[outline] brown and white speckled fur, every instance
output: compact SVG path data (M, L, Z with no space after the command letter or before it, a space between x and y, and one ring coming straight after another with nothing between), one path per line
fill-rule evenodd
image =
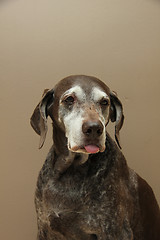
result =
M50 150L38 178L35 199L38 223L38 235L37 240L160 240L160 211L152 190L148 184L132 170L128 167L122 152L106 131L106 127L110 119L116 123L116 139L119 146L119 132L123 123L123 113L121 103L115 94L111 92L107 86L99 80L93 77L83 76L71 76L64 79L53 89L46 91L41 101L36 108L32 116L31 121L32 126L37 133L41 136L40 147L43 145L47 130L47 116L49 115L53 121L53 145ZM61 102L60 100L63 94L72 88L73 90L73 86L79 86L83 89L87 96L83 103L83 111L89 111L85 107L93 88L96 95L95 87L102 90L106 93L105 98L109 97L107 109L100 110L100 107L95 100L90 108L89 113L82 114L83 118L82 124L87 121L93 119L93 116L89 119L91 115L91 109L95 114L98 121L102 121L103 131L100 136L92 138L83 136L83 133L78 132L80 139L74 138L69 131L67 137L65 131L69 125L63 121L65 114L69 114L73 109L73 103L69 106L60 106ZM91 145L92 141L98 145L100 152L93 154L87 154L81 143L87 144L87 140ZM98 102L101 95L101 91L97 96ZM73 121L70 127L74 128ZM82 131L80 126L77 131ZM79 95L79 91L73 94ZM105 130L105 138L102 137ZM105 144L105 150L102 148ZM59 111L60 107L62 112ZM74 112L73 116L76 116Z

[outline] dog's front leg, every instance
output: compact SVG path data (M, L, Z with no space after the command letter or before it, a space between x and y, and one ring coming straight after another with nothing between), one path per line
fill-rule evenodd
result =
M115 227L116 223L112 226L101 226L101 227L96 235L94 236L98 237L94 239L101 240L132 240L134 239L133 232L128 221L128 220L125 219L122 225L120 224ZM140 238L135 238L138 239L140 240Z

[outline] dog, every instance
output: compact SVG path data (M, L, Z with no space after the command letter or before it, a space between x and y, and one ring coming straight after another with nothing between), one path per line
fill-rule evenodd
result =
M123 110L123 106L116 93L111 91L102 81L94 77L82 75L75 75L64 78L52 89L45 90L42 98L33 112L31 119L31 125L40 138L39 148L42 148L47 134L47 119L49 115L53 122L53 145L39 174L35 196L35 202L37 214L38 230L37 240L160 240L160 210L151 187L134 171L128 167L124 156L121 151L120 137L119 133L122 127L124 119ZM110 121L115 123L115 138L116 142L111 138L106 129L109 122Z

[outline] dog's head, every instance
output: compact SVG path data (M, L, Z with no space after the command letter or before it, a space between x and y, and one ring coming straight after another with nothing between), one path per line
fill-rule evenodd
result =
M120 148L119 132L123 124L124 119L122 105L116 94L109 89L102 81L94 77L79 75L68 77L62 80L56 85L54 89L49 90L45 90L42 99L35 109L31 118L31 124L36 133L40 135L40 148L43 146L47 131L47 117L50 116L53 121L53 125L57 126L60 131L64 132L67 142L68 149L73 152L92 153L103 152L105 149L106 127L109 121L115 122L115 137L118 145Z

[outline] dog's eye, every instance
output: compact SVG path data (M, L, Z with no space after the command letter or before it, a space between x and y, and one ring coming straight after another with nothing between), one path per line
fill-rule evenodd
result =
M108 106L109 103L107 99L103 99L100 101L100 105L103 106Z
M66 104L71 105L73 104L75 100L74 97L70 96L68 97L64 100Z

